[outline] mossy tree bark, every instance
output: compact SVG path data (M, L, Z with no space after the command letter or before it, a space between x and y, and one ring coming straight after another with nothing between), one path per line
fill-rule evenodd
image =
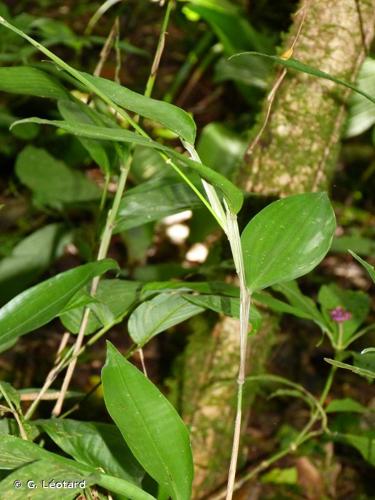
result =
M285 195L327 189L334 172L342 131L345 124L349 90L330 81L324 80L305 74L289 71L276 96L268 123L259 143L251 157L240 173L241 183L249 191L265 195ZM303 0L299 7L307 9L305 21L294 51L293 57L307 64L345 80L354 81L374 36L375 18L375 0L333 0L328 3L324 0ZM285 40L285 49L291 46L298 27L297 20ZM267 104L265 102L264 111L260 115L260 123L263 123Z
M327 188L334 170L340 145L340 136L346 119L346 105L349 94L345 89L337 87L334 83L297 73L288 73L279 90L266 129L249 162L241 167L239 184L247 190L266 196L280 196ZM229 464L235 409L236 377L238 364L239 328L237 320L230 318L222 318L212 331L201 329L192 334L184 359L184 381L182 385L182 409L185 420L191 426L193 450L195 461L194 499L202 498L225 481ZM297 59L338 77L354 81L374 35L375 15L375 0L332 0L329 4L324 0L301 0L299 7L307 9L304 25L293 55ZM264 366L274 341L277 319L266 312L263 327L249 342L249 373L254 374L264 371ZM297 18L285 38L283 51L289 48L298 30L299 22ZM262 125L268 104L265 100L264 109L254 130L254 136Z

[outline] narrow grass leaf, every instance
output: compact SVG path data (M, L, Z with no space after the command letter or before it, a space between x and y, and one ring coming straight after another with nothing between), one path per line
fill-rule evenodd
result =
M375 268L359 256L354 252L350 250L349 251L349 252L364 268L368 273L374 283L375 283Z
M375 379L375 371L367 369L352 365L328 358L324 358L325 361L330 364L338 368L342 368L343 369L348 370L356 374L369 379Z
M251 65L251 59L254 57L260 57L269 59L285 67L320 78L325 79L346 87L361 95L374 104L375 104L375 96L371 95L347 81L333 76L316 68L312 67L292 58L286 59L279 57L257 52L243 52L235 55L230 58L239 58L243 64L247 64Z

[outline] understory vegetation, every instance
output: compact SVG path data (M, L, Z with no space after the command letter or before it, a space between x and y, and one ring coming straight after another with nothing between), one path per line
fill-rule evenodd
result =
M281 2L236 0L177 0L35 1L0 2L0 498L8 499L257 500L306 499L374 499L375 434L374 217L375 128L375 0Z

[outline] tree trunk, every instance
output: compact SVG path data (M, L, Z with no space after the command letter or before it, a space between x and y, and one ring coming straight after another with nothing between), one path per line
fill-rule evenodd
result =
M264 195L285 195L327 189L334 172L340 144L340 138L346 118L347 101L351 90L329 81L293 71L289 71L276 96L268 123L259 143L249 161L240 172L240 182L246 190ZM300 6L307 9L305 21L293 54L294 58L339 78L354 82L374 35L375 17L375 0L333 0L328 3L324 0L303 0ZM290 47L297 31L299 23L297 19L285 40L285 49ZM267 105L266 101L259 123L263 123Z
M349 93L346 89L331 82L294 72L289 72L278 91L267 126L249 162L241 167L239 184L247 190L266 196L274 195L279 196L327 188L334 171L340 145L340 136L346 119L346 105ZM222 318L211 332L206 329L193 333L184 359L185 378L182 387L182 399L183 415L187 423L191 425L192 441L195 464L194 499L202 498L225 481L229 464L235 409L236 386L235 381L238 367L239 329L237 320L230 318ZM333 0L328 3L324 0L302 0L299 7L307 9L305 21L293 55L296 59L336 76L352 81L356 78L359 69L374 35L375 9L375 0ZM249 374L262 373L274 339L278 319L266 313L262 329L249 341ZM300 19L296 19L285 39L284 50L289 48L298 29ZM254 129L255 136L263 122L268 104L265 99L264 108Z

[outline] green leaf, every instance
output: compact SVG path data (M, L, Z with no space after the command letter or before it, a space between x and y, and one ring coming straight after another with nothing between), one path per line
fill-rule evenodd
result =
M121 432L127 444L135 456L151 477L155 479L173 500L190 500L193 475L193 466L191 449L187 429L174 408L169 402L149 380L117 351L112 344L108 343L107 358L106 363L102 371L102 379L105 403L109 413Z
M349 250L349 253L364 267L372 279L375 284L375 268L355 253L353 251Z
M331 318L330 314L333 309L340 307L351 314L351 318L341 323L341 327L343 335L341 341L346 347L350 341L352 336L365 320L369 312L370 306L370 299L368 295L361 291L355 291L342 289L334 284L321 286L318 294L318 298L326 322L334 336L334 340L338 343L339 333L339 324Z
M129 335L136 344L142 346L159 333L188 319L197 314L203 312L203 308L188 302L184 298L177 294L162 293L151 300L144 302L134 310L129 319L128 324Z
M82 125L93 124L101 124L95 113L95 111L80 101L69 101L65 100L58 102L58 108L60 113L65 120L72 123L81 123ZM83 146L88 152L93 160L102 168L104 172L109 172L111 164L111 151L108 150L108 145L102 142L83 138L78 138Z
M58 208L63 204L85 202L96 200L100 197L100 189L81 172L70 169L61 161L56 159L45 150L31 146L26 146L17 158L16 165L16 172L21 182L27 186L32 190L37 201L44 205L47 205Z
M57 498L64 500L68 500L76 498L78 493L82 493L84 488L95 482L89 473L85 474L72 467L44 459L31 462L16 470L0 482L0 497L5 499L14 500L54 500ZM74 486L74 481L78 483L76 487L54 488L52 485L62 481L72 482L72 486ZM20 486L15 487L15 481L19 481ZM48 486L51 481L51 487Z
M350 249L353 249L357 254L364 255L371 255L375 254L375 242L373 239L365 237L360 235L359 231L353 230L348 234L334 238L331 249L332 252L345 253Z
M0 18L0 22L3 26L17 34L23 38L55 62L58 66L66 71L75 78L90 91L95 93L109 104L109 102L115 103L123 107L140 115L158 122L172 130L189 143L194 144L196 129L193 119L184 111L174 105L146 97L130 90L112 81L90 75L76 70L35 40L3 18Z
M224 0L189 0L189 11L195 12L209 23L222 44L227 55L231 55L235 52L241 50L245 50L253 48L257 50L269 50L271 47L271 38L269 33L266 35L260 32L256 31L247 19L243 9L240 8L232 2Z
M375 466L375 434L373 431L363 435L344 434L338 433L334 435L334 440L350 445L357 449L364 459L370 463L371 465Z
M140 145L158 150L164 152L184 166L189 168L198 173L204 179L219 189L227 200L229 206L234 213L238 213L242 206L243 200L243 192L222 175L202 164L198 162L191 160L182 154L175 151L169 147L133 132L118 127L114 128L101 127L87 124L84 128L79 124L73 124L66 121L49 120L33 117L14 122L13 127L23 123L29 123L46 124L60 128L74 135L94 139L128 143L136 145Z
M206 294L210 295L214 294L239 298L239 288L233 285L223 282L208 281L204 282L158 281L150 282L144 285L142 289L142 298L145 298L153 294L162 292L175 291L181 293L188 291L193 291L198 292L201 294Z
M370 347L363 350L359 353L355 352L353 352L353 362L355 366L356 367L367 370L373 372L375 372L375 349Z
M286 59L279 57L257 52L243 52L235 55L230 58L239 58L244 65L251 64L252 58L255 57L260 57L269 59L285 67L320 78L332 81L338 84L346 87L361 95L371 102L375 104L375 96L371 95L347 81L333 76L316 68L312 67L292 58Z
M330 364L338 368L340 368L348 370L354 373L366 378L375 379L375 370L370 370L362 368L345 363L337 361L332 359L326 358L324 358L325 361Z
M147 180L165 175L170 175L170 169L166 163L166 161L157 151L140 146L135 147L131 167L131 175L137 185Z
M140 185L127 191L121 201L116 221L115 231L119 232L130 229L149 222L159 220L167 216L186 210L201 206L201 202L188 186L184 183L175 178L164 177L154 179L144 182Z
M137 144L148 147L167 152L174 152L171 148L146 137L141 136L137 133L119 127L113 126L113 128L86 123L84 128L80 122L73 122L62 120L51 120L34 117L30 117L13 123L12 128L23 123L33 123L49 125L59 128L79 137L85 137L90 139L128 143L133 144Z
M49 224L37 230L19 242L13 249L11 254L0 261L0 305L5 303L28 286L33 283L35 279L43 273L56 258L62 255L64 246L71 240L71 232L69 232L60 224Z
M8 399L14 406L16 410L20 413L21 413L20 401L20 397L18 391L10 384L6 382L0 381L0 400L4 397L8 398Z
M175 133L190 144L194 144L196 133L196 126L193 119L188 113L174 105L161 101L156 100L137 93L113 81L81 72L81 75L91 83L110 99L118 105L128 110L161 124Z
M300 309L292 306L289 304L273 297L273 296L265 292L255 292L252 296L255 302L267 307L275 312L284 313L290 314L300 318L307 319L311 319L309 315L308 315Z
M131 500L155 500L154 497L143 491L137 486L123 479L104 474L93 467L69 459L48 451L33 443L11 435L2 435L0 442L0 469L10 470L18 469L7 478L12 477L11 485L17 479L32 479L36 482L41 480L56 479L56 475L58 471L68 472L74 477L83 479L87 478L87 483L90 484L94 483L116 493L124 495ZM42 467L46 463L50 464L54 473L49 477L48 467ZM8 482L0 482L0 493L3 493L3 488L7 487ZM23 496L15 497L23 500L25 497L24 491ZM38 463L37 470L31 466ZM25 476L20 475L21 471L25 471ZM56 498L56 491L54 490L54 498Z
M123 318L136 301L138 295L139 283L130 281L116 279L104 280L100 281L94 300L89 304L93 314L90 315L86 331L87 336L99 329ZM81 322L85 304L79 304L79 307L75 307L63 312L59 317L66 329L73 333L78 333Z
M208 309L239 319L240 315L240 299L233 297L221 295L204 295L184 294L183 298L190 302L206 309ZM252 333L256 332L260 327L262 319L261 315L253 304L251 308L249 321L253 328Z
M286 484L295 485L298 483L298 473L296 467L293 467L281 469L276 467L269 472L263 475L261 479L262 483L282 484Z
M24 66L18 67L6 67L0 68L0 91L46 98L59 99L69 99L69 94L60 82L47 73L36 68Z
M312 299L302 294L300 290L296 281L288 282L276 285L273 288L274 290L283 294L294 308L297 308L300 312L300 316L313 321L317 324L323 329L327 328L326 327L325 321L317 307Z
M210 123L202 129L197 147L197 151L203 163L209 167L217 170L227 178L232 178L236 175L237 169L242 162L248 144L247 140L221 123Z
M247 225L242 233L241 240L244 256L245 273L247 285L251 292L282 282L292 280L309 272L322 260L330 248L336 224L334 213L326 193L306 193L288 197L272 203L256 215Z
M110 269L116 268L116 263L112 260L108 259L83 265L57 275L25 291L18 295L0 309L0 343L7 342L36 329L46 324L58 315L75 293L93 278L93 277L104 273Z
M368 105L367 99L360 95L354 93L349 102L349 114L345 134L346 138L357 136L370 128L375 122L375 107ZM361 67L357 80L357 85L359 89L367 93L371 93L375 87L375 59L367 57Z
M349 412L362 413L366 411L366 407L361 404L357 401L350 398L345 398L343 399L335 399L331 401L325 409L326 413L345 412Z
M200 163L190 160L188 160L182 155L173 151L168 153L181 162L186 164L186 166L194 170L204 179L220 190L227 202L229 207L233 213L237 214L242 207L244 196L241 190L225 177L212 169Z
M144 472L127 447L118 429L113 425L94 422L84 422L68 419L51 419L49 420L40 420L36 422L64 452L70 455L77 461L98 468L111 475L125 479L130 482L140 486L144 476Z

